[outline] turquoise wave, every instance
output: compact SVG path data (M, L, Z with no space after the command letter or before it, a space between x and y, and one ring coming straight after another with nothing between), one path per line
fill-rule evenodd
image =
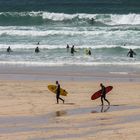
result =
M95 14L79 13L73 14L57 13L45 12L42 11L38 12L1 12L0 15L0 25L3 26L8 25L6 26L19 25L23 26L30 25L42 25L46 24L51 25L55 25L57 24L79 26L77 25L94 26L106 26L131 25L140 25L140 14L128 14L124 15L108 14Z

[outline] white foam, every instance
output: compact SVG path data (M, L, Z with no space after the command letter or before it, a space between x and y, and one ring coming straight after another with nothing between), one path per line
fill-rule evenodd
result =
M94 35L104 34L108 32L104 31L84 31L68 30L49 30L45 31L31 30L1 30L0 32L0 36L8 35L15 36L41 36L56 35L67 35L72 36L77 35L81 35L85 36Z
M65 44L59 45L49 45L45 44L47 45L43 44L45 45L30 44L15 44L17 45L11 44L0 44L0 49L5 49L9 46L13 49L33 49L37 46L39 46L40 49L57 49L61 48L59 49L64 49L66 48L66 44L64 45ZM110 48L115 48L119 46L117 45L75 45L75 49L83 49L88 48L95 49ZM121 48L128 49L132 48L135 49L139 49L140 47L140 46L132 46L129 45L125 46L120 46ZM74 44L69 45L71 46Z
M91 37L91 36L98 37L102 36L102 38L112 38L110 39L115 38L116 38L120 37L118 38L126 37L127 33L130 37L130 38L133 38L134 34L136 36L140 35L139 34L139 32L133 32L133 35L131 36L130 36L130 32L126 31L122 31L124 32L118 30L116 31L111 31L103 30L105 31L99 30L95 31L89 30L81 30L81 31L74 29L71 28L71 31L70 29L68 30L64 29L66 30L61 29L63 30L50 30L52 29L44 31L40 30L26 30L14 29L10 29L0 30L0 36L20 36L18 37L23 36L31 36L35 37L40 36L38 37L52 36L56 35L67 36L76 36Z
M128 24L126 25L130 24L131 25L135 25L140 24L140 14L129 14L125 15L111 15L111 23L112 25L121 24Z
M87 63L79 62L72 62L58 61L57 63L55 62L39 62L33 61L35 62L31 61L0 61L0 64L5 65L19 65L34 66L68 66L72 65L81 66L139 66L140 64L140 62L133 63L123 62L115 62L117 63L111 62L107 62L109 63L103 62L85 62ZM129 73L126 72L111 72L109 73L116 74L121 74L125 75Z
M71 20L75 18L82 19L91 19L96 17L96 14L83 14L85 13L81 14L77 13L78 14L71 14L57 13L43 12L42 16L43 14L43 19L50 19L56 21L58 21Z
M109 72L112 74L119 74L124 75L128 75L128 72Z
M140 14L124 14L126 15L119 14L121 15L117 14L118 15L114 14L89 14L83 13L71 14L57 13L43 12L43 19L48 19L56 21L58 21L71 20L75 18L82 19L86 19L88 20L94 18L96 22L97 21L100 21L105 24L116 25L124 24L131 25L135 25L140 24Z
M71 14L73 15L61 13L54 13L44 12L43 15L43 19L50 19L56 21L62 21L67 20L71 20L77 16L78 15Z

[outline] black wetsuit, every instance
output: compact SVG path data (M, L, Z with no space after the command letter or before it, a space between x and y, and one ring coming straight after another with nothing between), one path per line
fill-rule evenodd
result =
M39 53L40 52L38 47L36 47L35 52L35 53Z
M74 48L74 45L71 49L71 53L73 56L75 51L76 52Z
M74 54L74 48L72 46L71 50L71 54Z
M57 84L56 95L57 103L59 103L59 99L63 101L64 104L64 100L61 98L60 97L60 84Z
M101 91L102 89L101 95L101 99L102 105L104 105L103 102L103 98L110 106L110 102L106 99L106 90L104 86L102 86L102 87Z
M89 55L91 55L91 51L89 49L88 54Z
M8 53L12 52L11 48L9 47L8 46L7 51Z
M69 52L69 45L67 45L67 52Z
M132 56L137 54L132 50L130 50L127 55L128 57L128 55L132 58L134 57Z

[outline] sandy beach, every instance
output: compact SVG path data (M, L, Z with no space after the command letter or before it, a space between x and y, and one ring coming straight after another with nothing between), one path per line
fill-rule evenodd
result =
M140 82L134 82L108 81L104 82L105 85L111 85L115 88L107 95L107 99L111 102L111 107L105 105L103 109L100 105L101 103L99 99L92 101L90 98L92 94L96 91L100 89L99 82L100 84L101 80L96 81L86 80L82 81L65 80L60 80L61 87L65 88L69 93L67 97L62 97L65 99L65 103L56 104L55 94L51 93L47 88L47 84L53 84L56 82L53 80L34 80L18 79L17 75L14 76L19 80L13 80L15 79L5 80L5 79L0 81L0 139L3 140L63 140L67 139L74 140L98 140L96 139L107 140L111 139L118 140L118 139L125 140L138 140L140 137L140 93L139 95L140 87Z

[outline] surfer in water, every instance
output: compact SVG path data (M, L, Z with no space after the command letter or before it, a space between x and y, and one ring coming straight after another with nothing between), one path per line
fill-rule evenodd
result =
M35 53L39 53L40 52L39 47L36 47L35 49Z
M91 55L91 51L89 47L89 50L88 47L85 51L86 55Z
M90 20L91 24L94 24L95 20L94 18L91 18L91 22Z
M127 54L127 57L129 54L129 57L133 58L133 55L137 55L136 54L131 48Z
M7 49L8 54L9 53L12 52L11 47L10 49L10 45Z
M69 45L67 43L67 47L65 48L67 48L67 52L69 52Z
M104 105L103 100L104 99L108 104L109 106L110 104L110 103L106 98L106 91L105 87L102 83L100 84L101 88L101 101L102 105L101 103L102 107Z
M74 46L74 44L71 49L71 53L73 56L75 51L76 53Z
M89 48L88 55L91 55L91 50Z
M60 85L58 81L56 81L56 86L57 86L56 90L56 94L57 104L59 104L59 98L62 102L63 101L64 104L64 100L61 98L60 97Z

